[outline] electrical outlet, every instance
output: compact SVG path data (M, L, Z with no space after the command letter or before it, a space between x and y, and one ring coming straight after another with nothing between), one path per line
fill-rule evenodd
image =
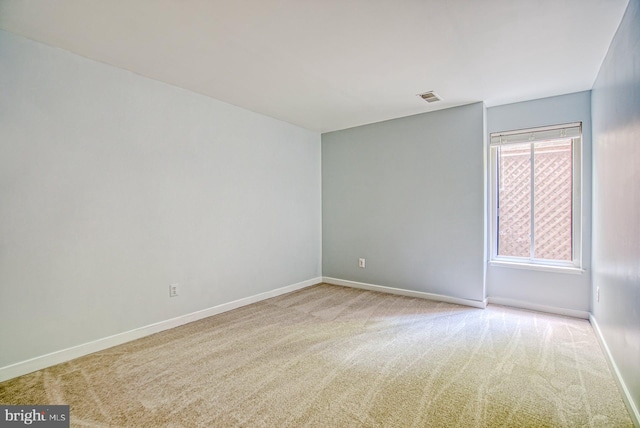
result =
M365 268L365 259L363 258L359 258L359 260L358 264L359 268Z
M169 297L175 297L179 295L179 284L175 283L173 284L171 284L170 287Z
M599 287L597 287L596 292L596 301L599 302L600 300L600 291Z

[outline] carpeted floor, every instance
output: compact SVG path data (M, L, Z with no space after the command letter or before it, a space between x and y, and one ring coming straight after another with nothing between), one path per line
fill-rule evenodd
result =
M175 427L361 427L537 427L554 426L629 427L633 426L591 327L587 321L492 306L484 310L322 284L176 328L24 376L0 384L0 404L70 404L72 426Z

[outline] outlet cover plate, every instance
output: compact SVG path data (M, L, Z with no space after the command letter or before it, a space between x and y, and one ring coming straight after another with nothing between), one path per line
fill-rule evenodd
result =
M175 283L170 285L170 289L169 296L171 297L175 297L179 295L179 284Z

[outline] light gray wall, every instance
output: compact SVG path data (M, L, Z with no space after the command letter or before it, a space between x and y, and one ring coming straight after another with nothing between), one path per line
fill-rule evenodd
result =
M205 308L321 276L321 154L319 134L0 31L0 315L0 367ZM170 299L167 294L170 282L182 285L182 296Z
M585 272L579 275L575 274L519 269L493 265L487 266L487 297L507 299L530 304L583 311L589 311L591 271L590 253L591 237L590 229L591 221L591 96L590 90L577 93L488 108L487 113L488 133L575 122L583 122L583 132L582 229L583 265Z
M483 177L483 131L484 107L482 103L468 105L329 133L322 135L323 237L323 275L340 279L445 295L473 300L484 300L483 267L484 188ZM357 268L359 257L366 258L366 269Z
M593 290L593 312L606 343L635 403L636 409L640 408L640 0L630 0L626 13L608 51L593 89L592 104L594 144L593 153ZM600 302L595 300L595 290L600 287Z

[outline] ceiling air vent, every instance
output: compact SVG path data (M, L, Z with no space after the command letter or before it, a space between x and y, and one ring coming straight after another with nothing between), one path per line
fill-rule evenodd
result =
M441 98L437 94L432 91L430 91L417 95L427 102L430 103L441 101Z

